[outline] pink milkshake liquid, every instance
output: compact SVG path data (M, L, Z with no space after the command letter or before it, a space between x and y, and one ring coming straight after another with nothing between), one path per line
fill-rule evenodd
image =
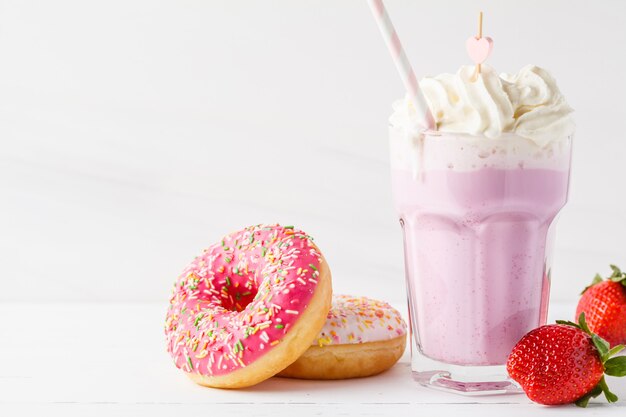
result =
M555 218L567 199L570 160L571 138L561 138L542 148L527 139L508 133L497 139L433 132L410 138L404 130L392 127L390 131L393 194L404 237L405 263L412 334L412 367L415 378L422 384L465 393L493 393L517 391L517 386L508 379L503 365L516 342L526 333L546 322L550 281L550 258Z

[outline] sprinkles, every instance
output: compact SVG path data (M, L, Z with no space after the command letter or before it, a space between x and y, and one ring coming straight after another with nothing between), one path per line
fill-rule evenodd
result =
M249 365L276 346L299 317L312 298L319 279L319 267L322 260L321 254L309 236L291 226L267 225L256 225L228 235L202 253L182 272L175 284L165 322L167 348L177 367L189 372L196 372L208 375L224 375Z
M327 345L354 344L393 339L406 334L407 326L399 312L387 303L365 297L354 297L346 295L334 295L331 309L328 314L326 323L313 344L322 347Z

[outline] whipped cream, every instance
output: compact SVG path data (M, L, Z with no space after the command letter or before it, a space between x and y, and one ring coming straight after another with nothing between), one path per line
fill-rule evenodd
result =
M433 77L425 77L420 81L420 85L435 120L437 131L483 136L490 138L502 138L504 132L510 132L533 141L536 145L543 147L552 141L572 136L575 128L571 115L573 110L566 102L559 90L553 77L544 69L530 65L523 68L516 74L497 74L493 68L483 64L480 76L474 77L475 66L463 66L454 74L443 74ZM394 112L390 118L391 126L401 127L409 131L419 131L418 120L409 98L393 103Z
M564 171L569 170L571 150L571 137L565 137L560 140L555 140L540 148L535 142L514 133L503 133L499 139L492 140L467 134L430 132L423 135L412 133L400 127L390 126L389 131L390 157L391 169L409 171L415 179L420 178L423 172L437 170L464 172L485 169L544 169Z

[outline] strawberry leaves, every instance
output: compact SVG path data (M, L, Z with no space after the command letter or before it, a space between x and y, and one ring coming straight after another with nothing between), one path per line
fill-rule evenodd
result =
M583 289L583 291L579 294L581 295L585 293L588 289L599 283L603 281L603 279L601 275L600 274L596 274L590 285L589 285Z
M610 278L623 275L620 269L620 268L615 265L611 264L610 267L612 269L613 273Z
M598 397L603 392L605 397L609 403L613 403L618 401L618 397L613 393L609 390L608 386L604 377L603 376L599 383L587 394L574 403L578 406L584 408L587 406L590 399Z
M575 404L579 407L583 408L587 407L588 403L591 398L595 398L602 394L603 390L599 383L588 393L576 401L575 400Z
M594 345L600 354L602 362L604 363L609 357L610 346L609 343L596 334L592 334L592 341Z
M611 264L610 267L613 273L606 279L615 282L620 283L626 287L626 272L622 272L620 268L615 265ZM604 281L604 280L600 274L596 274L590 285L584 288L580 295L584 294L587 290L595 285Z
M608 355L608 357L611 357L622 351L625 347L624 345L618 345L609 350Z
M625 286L626 286L626 273L621 271L620 268L614 265L610 265L610 269L611 268L613 272L611 276L610 275L608 279L614 282L620 283Z
M623 350L626 346L618 345L610 349L610 344L601 337L596 334L591 332L587 324L584 311L579 315L579 322L575 323L570 321L556 320L557 324L572 326L582 330L590 336L593 344L598 352L604 367L604 371L606 375L621 377L626 376L626 357L611 357ZM597 385L589 392L575 402L578 407L586 407L591 398L597 398L602 392L609 403L617 402L618 396L611 392L603 376ZM616 266L611 265L615 277L622 276L621 280L626 280L626 276Z
M626 357L622 356L620 357L616 357L608 359L604 364L606 374L611 376L620 377L626 376Z
M610 354L608 353L614 351L614 349L610 349L610 344L605 340L590 330L586 321L585 314L584 312L579 315L579 323L575 323L570 321L560 320L555 321L558 324L571 326L582 330L590 336L594 345L597 349L603 363L614 353ZM620 351L620 349L616 351Z
M618 396L613 393L609 390L608 386L604 377L602 377L602 378L598 384L605 396L605 397L609 403L613 403L618 401Z

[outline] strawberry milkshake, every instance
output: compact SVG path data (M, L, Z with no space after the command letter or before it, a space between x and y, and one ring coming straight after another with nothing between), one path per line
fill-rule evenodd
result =
M412 333L412 367L416 379L424 384L467 393L516 391L516 386L507 379L503 365L516 342L529 331L545 323L548 303L555 218L567 199L572 135L574 126L568 106L549 73L535 66L527 66L514 75L497 74L493 68L483 64L481 73L476 75L474 66L461 67L457 73L425 78L419 83L436 123L436 130L423 130L418 127L414 109L408 99L394 103L394 112L390 119L390 142L393 198L403 231L406 275Z

